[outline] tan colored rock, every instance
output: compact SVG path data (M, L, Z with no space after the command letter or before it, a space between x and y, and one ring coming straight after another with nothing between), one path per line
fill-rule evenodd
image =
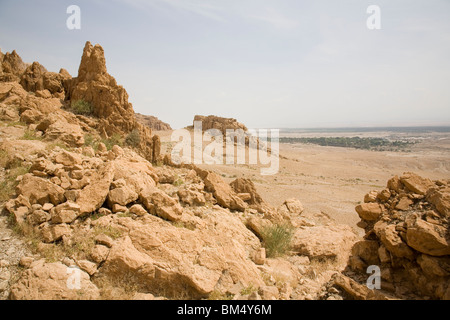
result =
M3 74L0 78L1 81L19 81L27 66L22 60L15 50L10 53L8 52L4 54L1 62Z
M420 252L433 256L441 256L450 255L450 237L448 233L448 229L443 226L432 224L417 218L415 222L410 226L408 226L406 234L407 244L411 247Z
M112 205L112 209L111 207L113 213L125 212L129 209L125 206L120 205L116 203Z
M424 254L421 254L417 260L417 261L424 273L431 277L437 276L438 277L446 277L450 276L450 257L435 257Z
M302 214L304 210L302 203L297 199L293 198L292 198L284 201L283 205L279 208L279 210L287 212L292 216L297 216Z
M63 150L63 151L56 155L55 160L56 163L59 163L65 166L72 166L83 163L82 162L82 160L79 154Z
M34 258L32 257L24 256L20 258L19 265L25 268L29 268L34 261Z
M198 225L194 230L176 227L166 221L151 215L147 215L137 220L126 218L120 219L120 224L130 230L129 234L116 240L102 268L108 274L117 277L131 272L140 283L150 288L164 286L168 292L179 292L180 288L194 296L205 297L215 289L225 292L240 280L248 288L251 284L256 288L264 284L255 265L249 258L253 253L249 254L249 250L260 247L259 241L251 232L247 230L238 217L232 215L229 211L216 207L209 212L204 221L205 226Z
M182 208L178 202L159 189L150 187L145 189L140 192L139 197L140 201L144 204L145 208L152 214L157 215L162 218L172 221L176 221L180 219L183 212Z
M80 269L86 272L91 276L94 275L97 271L97 265L94 263L88 260L79 260L81 261L77 261L77 265L81 268Z
M379 217L383 212L383 208L380 204L376 203L365 203L358 205L355 209L359 216L362 220L371 221L377 220Z
M403 189L403 185L398 176L394 176L393 178L389 179L387 183L387 187L388 189L396 192L397 193L398 193Z
M381 200L383 202L385 202L389 200L391 196L391 194L390 190L386 188L387 189L382 190L377 196L377 198Z
M148 213L142 205L138 204L134 204L134 205L130 207L129 212L138 216L144 216L148 214Z
M76 202L80 207L80 214L90 213L100 208L105 201L109 192L110 186L114 176L113 167L110 163L101 168L92 176L91 180L92 182L88 185L82 190L81 189L80 195L76 201Z
M239 194L240 193L245 193L250 195L250 199L245 201L252 205L264 203L264 202L261 196L257 193L256 188L253 182L249 179L242 178L238 178L229 184L231 185L231 186L234 191Z
M231 118L224 118L211 115L205 116L196 115L193 121L202 121L202 130L205 131L211 129L217 129L221 131L224 137L227 129L235 130L240 129L244 132L248 130L246 126L240 123L235 119Z
M376 191L373 191L369 192L369 193L365 195L364 200L365 203L369 203L376 202L377 196L378 196L378 192Z
M97 243L104 245L109 248L111 248L114 242L112 238L104 234L100 234L95 237L96 244Z
M96 245L92 250L90 254L90 258L96 263L99 264L103 262L107 259L109 252L109 248L103 245Z
M277 287L275 286L263 286L259 288L259 293L262 299L265 300L278 300L279 298L279 291Z
M48 71L42 65L37 62L34 62L26 68L22 77L20 83L26 91L30 91L34 92L40 90L44 90L43 78L43 74Z
M29 208L25 206L21 206L14 210L13 211L14 218L18 225L21 226L24 224L26 216L27 216L29 212Z
M98 299L100 296L98 288L91 282L88 274L84 271L71 269L59 262L53 263L46 263L42 259L31 264L30 268L23 272L20 279L11 287L11 300L77 300L84 299L89 300ZM76 277L79 277L79 284L76 283Z
M427 195L426 199L435 206L437 211L443 215L445 217L450 217L450 188L448 187L439 190L435 188L430 189Z
M336 258L341 261L347 260L351 249L356 240L356 235L352 232L350 227L343 225L338 225L334 226L316 226L303 229L299 229L296 231L292 240L292 247L294 252L301 255L305 255L311 258L327 257L328 258Z
M384 245L381 245L378 250L378 255L381 262L382 263L390 263L391 261L391 257L389 252Z
M20 117L20 121L21 121L27 124L39 123L42 119L44 116L42 113L35 109L28 109L21 113Z
M385 222L380 221L375 224L374 228L375 232L384 246L388 249L390 253L397 257L411 259L414 257L413 251L409 248L407 244L403 242L403 241L396 230L396 225L394 224L387 225Z
M264 264L266 260L266 252L265 248L260 248L260 249L256 251L254 260L255 264L260 265L264 265Z
M426 195L427 191L434 185L430 179L423 178L413 173L409 172L405 173L401 178L400 176L400 181L405 185L407 189L414 193L416 193L422 195Z
M45 90L40 90L36 91L36 96L41 98L48 99L52 97L51 92L47 89L43 89Z
M33 225L38 225L45 222L50 220L51 217L50 216L46 211L40 210L34 210L31 214L27 216L27 222L31 223Z
M111 190L108 195L108 201L110 205L117 204L124 206L138 199L138 195L134 190L127 186L123 186L125 187L116 188Z
M205 196L201 193L195 190L185 188L178 190L177 194L179 195L180 201L191 206L203 206L207 203L206 202Z
M143 115L139 113L135 113L137 121L153 130L159 131L172 130L171 126L168 124L160 120L156 117L147 115Z
M405 196L401 198L395 207L395 209L399 210L404 211L408 210L410 207L414 202L409 198Z
M230 185L226 184L216 173L209 172L204 178L205 187L207 191L212 192L218 203L220 206L233 210L244 211L246 207L245 202L239 198L233 190Z
M81 206L76 203L69 201L66 202L57 206L52 210L53 212L51 217L52 223L56 223L54 224L61 223L72 223L80 214L80 207Z
M64 142L69 146L74 147L81 147L84 143L84 133L80 126L76 124L73 124L59 120L50 125L45 132L45 137L49 138L50 140L54 140L58 139Z
M22 179L16 188L16 193L25 197L29 199L30 203L33 204L38 203L42 205L49 202L55 205L57 205L65 200L64 197L64 189L54 184L48 180L42 178L36 177L30 174L25 174Z
M262 217L255 216L251 216L247 221L246 225L249 229L255 233L255 235L262 239L265 229L273 225L273 224L270 220L261 218Z
M350 295L357 300L388 300L387 297L382 294L377 290L373 290L369 289L366 285L362 285L358 283L352 279L340 273L336 273L332 280L334 284L342 289Z
M364 240L356 242L352 248L352 255L357 256L363 260L366 264L367 265L378 265L379 263L379 258L378 254L379 246L377 241L371 240Z
M41 234L44 242L49 243L51 243L60 240L63 236L67 236L71 234L72 232L70 227L66 224L55 224L57 225L50 224L46 224L41 230Z
M99 45L93 46L90 42L86 42L78 72L78 77L71 80L68 86L69 87L71 101L83 100L89 103L93 106L93 115L100 119L97 130L102 133L105 138L111 136L115 133L119 133L125 136L134 130L139 130L140 142L138 148L147 160L153 161L155 157L159 157L159 153L154 149L154 141L151 134L151 129L139 123L136 119L132 105L128 100L128 95L126 91L122 86L118 85L116 81L107 71L103 48Z

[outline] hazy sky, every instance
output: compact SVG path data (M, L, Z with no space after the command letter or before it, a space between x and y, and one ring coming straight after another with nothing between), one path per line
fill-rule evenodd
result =
M251 128L281 128L292 127L450 124L450 0L444 0L318 0L182 0L42 1L0 0L0 47L3 53L15 49L26 62L38 61L51 71L58 71L62 66L76 77L85 41L101 44L105 50L108 71L128 92L136 112L154 115L178 128L191 124L195 114L211 114L236 118ZM81 30L69 30L66 26L67 6L77 4L81 10ZM381 30L369 30L365 23L370 15L366 11L369 5L378 5L381 9Z

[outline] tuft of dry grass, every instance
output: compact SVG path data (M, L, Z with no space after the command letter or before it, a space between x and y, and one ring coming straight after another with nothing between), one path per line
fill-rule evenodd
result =
M276 257L281 256L285 254L290 250L291 246L291 242L294 232L294 228L290 225L286 223L282 224L275 224L267 227L263 229L261 236L263 241L263 245L266 249L267 257Z

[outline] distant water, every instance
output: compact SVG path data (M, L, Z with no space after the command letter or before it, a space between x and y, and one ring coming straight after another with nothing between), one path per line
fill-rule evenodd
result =
M331 128L290 128L280 129L280 133L345 133L350 133L355 132L359 133L370 132L383 132L406 133L431 133L435 132L440 133L450 133L450 126L422 126L420 127L353 127Z

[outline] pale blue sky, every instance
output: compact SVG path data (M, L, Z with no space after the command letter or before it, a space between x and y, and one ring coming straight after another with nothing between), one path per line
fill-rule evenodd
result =
M278 128L293 127L450 124L450 0L444 0L309 0L178 0L48 1L0 0L0 47L3 53L15 49L26 62L40 61L49 71L58 71L62 66L76 77L85 40L101 44L105 50L108 71L125 87L136 112L154 115L178 128L191 124L195 114L212 114L236 118L251 128L264 127ZM75 4L81 8L81 30L70 30L66 28L67 6ZM381 30L367 30L367 7L373 3L381 8Z

